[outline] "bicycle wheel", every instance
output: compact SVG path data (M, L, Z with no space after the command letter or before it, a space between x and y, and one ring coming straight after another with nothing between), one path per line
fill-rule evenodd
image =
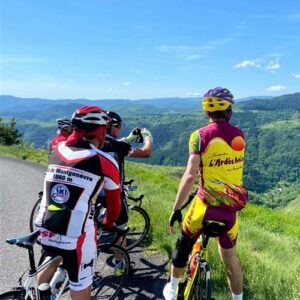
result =
M195 289L195 299L198 300L211 300L211 275L210 268L209 264L205 261L203 262L201 262L201 263L198 274L197 275Z
M12 290L4 293L0 295L0 299L3 300L1 299L11 300L16 299L20 300L25 299L24 296L24 294L21 289L17 289L19 290Z
M34 222L38 214L40 207L40 205L41 199L38 199L36 203L34 205L31 212L30 218L30 222L29 227L30 225L30 230L32 233L35 229L36 231L36 227L34 223Z
M91 299L115 299L122 289L127 279L129 273L130 265L130 259L128 254L126 250L119 246L114 245L107 249L100 249L101 247L98 248L98 257L95 269L95 273L93 277L92 290L92 295Z
M127 241L126 246L126 250L130 250L139 245L145 238L149 231L150 225L150 219L148 213L142 208L138 206L129 206L128 208L129 212L128 219L129 217L128 223L129 231L126 236Z

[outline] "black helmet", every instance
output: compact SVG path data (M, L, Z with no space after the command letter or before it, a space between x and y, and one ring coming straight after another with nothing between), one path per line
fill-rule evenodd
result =
M117 125L122 123L122 120L120 116L116 113L112 111L108 111L106 112L109 117L110 117L111 121L110 120L109 125Z
M72 127L72 122L70 118L65 117L65 118L56 119L57 125L57 127L59 130L63 130L67 128Z

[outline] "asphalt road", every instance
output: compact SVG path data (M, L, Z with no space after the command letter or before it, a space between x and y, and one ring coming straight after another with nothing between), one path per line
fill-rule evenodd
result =
M29 218L32 207L36 200L38 192L42 189L45 167L36 164L21 160L0 157L0 261L1 265L0 272L0 293L16 285L19 277L28 268L28 260L26 251L15 246L11 246L5 243L5 239L24 235L29 233ZM118 299L163 299L162 294L163 287L166 282L166 278L165 274L167 266L166 258L161 255L156 254L148 256L145 255L143 249L134 249L130 254L131 261L134 261L135 265L134 270L130 276L124 289L122 294ZM34 250L38 254L40 249L38 247Z

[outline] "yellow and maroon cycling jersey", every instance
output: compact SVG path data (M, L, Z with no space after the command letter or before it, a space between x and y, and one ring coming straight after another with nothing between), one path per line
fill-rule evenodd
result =
M197 194L201 200L209 206L218 207L223 210L234 211L240 210L245 206L247 199L247 192L243 185L243 172L245 144L243 131L226 121L219 121L213 122L191 134L189 144L189 150L190 154L199 154L201 157L201 164L199 167L200 182Z

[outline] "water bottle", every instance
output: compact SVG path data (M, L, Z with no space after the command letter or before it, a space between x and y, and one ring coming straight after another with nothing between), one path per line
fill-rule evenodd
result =
M38 288L40 296L40 299L43 300L50 300L51 298L51 291L49 283L43 283L39 285Z
M201 243L199 238L195 243L192 250L190 262L189 271L189 276L191 277L193 274L196 268L197 262L198 264L199 255L201 247Z
M65 279L66 274L66 270L63 268L59 266L56 271L50 283L51 292L55 295L59 293L59 290L61 286Z
M199 254L201 247L201 243L200 239L196 239L198 240L195 242L193 246L192 253L191 255L193 256L194 254L198 252Z
M101 223L104 221L106 213L106 208L104 208L102 207L99 213L98 217L98 221Z

